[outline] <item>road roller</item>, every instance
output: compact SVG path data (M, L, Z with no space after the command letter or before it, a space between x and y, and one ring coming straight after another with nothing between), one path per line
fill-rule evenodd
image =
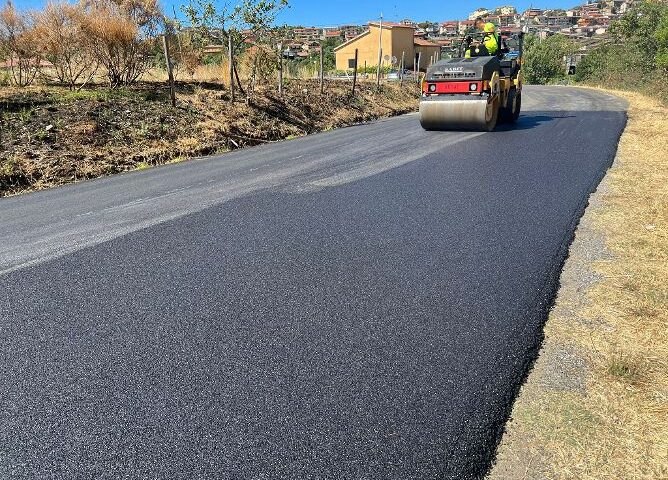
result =
M471 44L470 36L466 46L460 49L460 58L454 58L438 61L428 68L422 83L422 94L419 111L421 125L426 130L455 130L492 131L499 121L512 123L516 121L520 115L523 80L521 67L523 35L519 35L518 40L519 50L511 52L505 47L497 56L474 56L470 58L464 58L463 53Z

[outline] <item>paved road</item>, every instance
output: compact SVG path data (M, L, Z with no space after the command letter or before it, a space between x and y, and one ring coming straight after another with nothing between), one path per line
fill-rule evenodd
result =
M423 132L414 114L206 159L0 200L0 457L0 478L453 479L479 478L488 469L511 403L541 340L541 330L573 232L589 196L610 164L626 117L622 101L592 91L536 86L525 91L525 112L517 126L483 134Z

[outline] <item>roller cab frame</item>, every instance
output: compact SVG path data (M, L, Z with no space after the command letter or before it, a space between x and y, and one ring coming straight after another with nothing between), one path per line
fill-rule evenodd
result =
M513 123L518 119L521 109L521 95L523 83L523 77L521 69L523 34L519 34L519 52L508 55L508 49L502 50L503 58L496 56L482 56L467 58L457 58L442 60L429 67L422 83L422 97L420 103L420 123L425 130L467 130L492 131L499 121Z

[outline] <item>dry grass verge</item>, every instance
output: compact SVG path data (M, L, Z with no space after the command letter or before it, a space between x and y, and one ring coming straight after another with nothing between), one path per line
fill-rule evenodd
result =
M615 164L592 200L579 228L562 276L560 292L545 329L546 339L539 358L515 405L490 479L668 479L668 135L668 109L656 100L636 93L612 92L629 100L629 123L621 139Z
M145 83L129 89L109 90L101 87L75 92L53 87L37 87L26 89L0 88L0 197L125 171L294 137L412 111L418 106L418 90L415 84L386 84L379 93L372 84L360 83L355 97L351 97L349 82L328 82L324 96L319 93L319 85L316 81L289 80L280 98L273 88L257 89L249 105L242 97L230 103L229 92L223 85L215 83L178 83L178 106L172 109L164 85Z

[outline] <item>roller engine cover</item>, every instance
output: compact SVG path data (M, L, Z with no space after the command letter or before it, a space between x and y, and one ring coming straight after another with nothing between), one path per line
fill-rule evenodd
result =
M437 62L428 68L425 80L428 82L451 81L484 80L490 80L494 72L500 72L500 62L498 58L494 56L486 56L482 57L462 58L445 59Z

